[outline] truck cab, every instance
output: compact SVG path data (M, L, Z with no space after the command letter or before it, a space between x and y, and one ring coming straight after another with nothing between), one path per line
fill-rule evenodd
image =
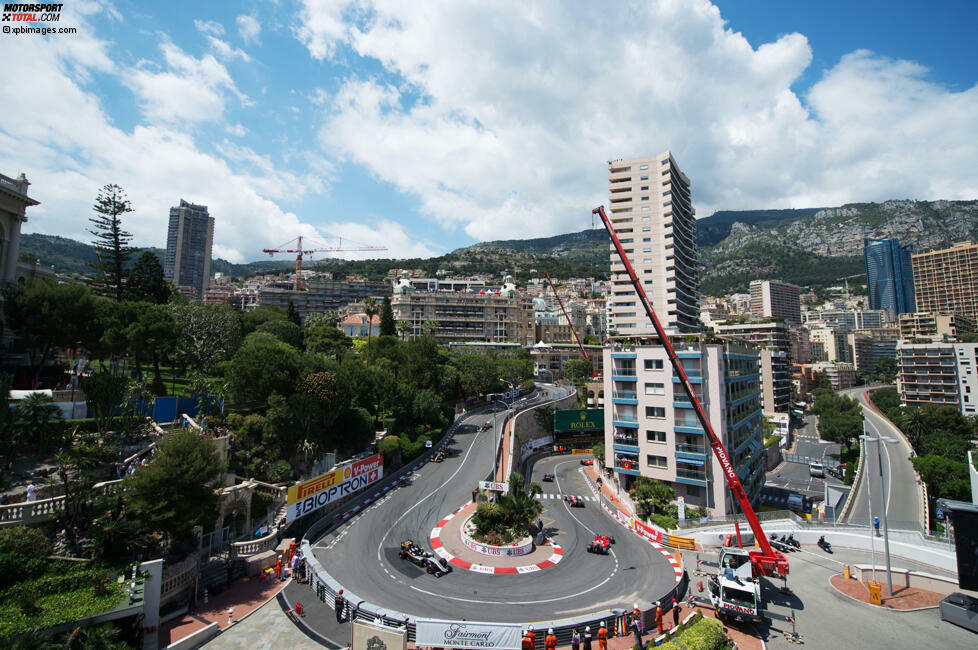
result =
M760 585L753 575L750 559L747 550L740 548L722 548L719 561L719 573L707 581L711 601L717 612L718 617L722 620L761 623L761 602Z

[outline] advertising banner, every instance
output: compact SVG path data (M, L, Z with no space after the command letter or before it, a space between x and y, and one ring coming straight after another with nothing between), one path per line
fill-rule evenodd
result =
M289 523L346 496L351 495L383 478L383 455L376 454L293 487L289 488L286 523Z
M500 482L480 481L479 484L480 489L491 491L495 491L504 493L508 493L508 484Z
M661 532L654 529L639 520L633 520L633 530L641 536L650 541L660 543L662 542Z
M582 455L589 455L593 454L593 449L589 448L582 449L573 449L571 454Z
M416 622L416 646L423 646L447 648L517 650L521 649L521 625L488 623L460 622L419 618Z
M600 431L604 429L604 409L569 409L567 410L557 410L554 414L554 432L573 431Z
M381 625L366 623L358 620L354 622L351 650L405 650L407 642L407 628L393 628Z

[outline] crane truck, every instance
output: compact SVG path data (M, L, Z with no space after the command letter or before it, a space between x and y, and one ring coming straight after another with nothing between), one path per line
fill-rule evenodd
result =
M709 438L711 448L721 467L728 486L736 499L752 531L760 550L748 551L739 547L726 546L721 550L718 576L710 581L710 595L719 615L742 620L760 621L761 602L758 578L762 576L787 578L789 570L788 560L782 553L772 547L762 528L736 472L733 462L719 437L715 432L669 339L656 314L602 205L591 211L600 218L625 269L647 315L651 321L659 341L666 351L673 370L693 407L700 425Z

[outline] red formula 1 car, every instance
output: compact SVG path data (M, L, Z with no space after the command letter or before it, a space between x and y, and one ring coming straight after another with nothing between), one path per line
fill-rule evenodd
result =
M589 458L584 458L586 459L581 459L580 464L584 466L592 466L594 462L593 459Z
M564 499L569 507L575 507L584 508L584 502L582 498L578 496L565 496Z
M610 551L611 545L615 544L615 540L613 536L601 535L597 535L591 544L587 548L588 553L594 553L607 555Z

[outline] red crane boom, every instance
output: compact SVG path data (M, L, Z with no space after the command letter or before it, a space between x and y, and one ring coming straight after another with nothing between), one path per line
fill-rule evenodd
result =
M782 553L772 548L765 534L736 473L732 460L712 427L687 375L642 286L602 205L592 210L592 214L596 214L600 217L625 268L661 343L665 348L671 364L689 400L693 406L700 424L710 439L713 452L720 464L728 485L738 502L754 534L755 540L760 547L760 551L751 551L749 555L755 574L768 576L775 575L786 576L789 570L788 561Z
M575 327L565 308L563 303L553 283L549 273L545 272L545 275L552 290L571 329L585 359L591 362L592 364L592 378L597 377L598 376L594 369L593 364L591 361L590 357L586 351Z
M342 238L338 238L338 246L312 249L303 249L302 241L303 237L299 235L297 238L285 243L274 249L263 249L262 252L267 253L271 256L276 253L297 253L296 263L295 290L302 290L302 281L301 276L303 255L306 254L310 255L317 252L360 251L384 251L389 250L385 247L381 246L370 246L362 245L352 248L344 248L342 244ZM297 247L293 249L285 248L294 242L297 242Z

